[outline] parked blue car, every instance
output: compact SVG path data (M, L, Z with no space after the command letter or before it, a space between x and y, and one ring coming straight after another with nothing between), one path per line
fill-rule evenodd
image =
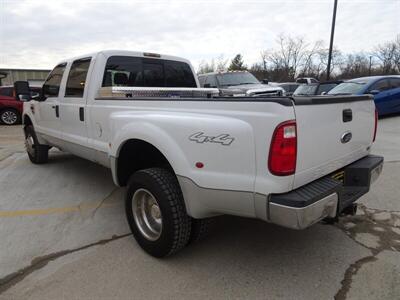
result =
M350 80L340 84L328 92L329 95L337 95L356 94L354 95L370 94L374 95L374 99L376 107L380 116L385 114L400 113L400 75L394 75L392 76L379 76L363 77Z

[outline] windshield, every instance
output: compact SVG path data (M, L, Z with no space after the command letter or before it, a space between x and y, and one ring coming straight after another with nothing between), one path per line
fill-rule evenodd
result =
M217 78L221 86L229 86L245 84L257 84L261 83L256 79L256 77L251 74L247 72L237 72L233 73L229 73L221 74L217 75Z
M347 81L349 82L345 82L338 85L328 92L328 94L333 95L342 94L358 94L367 83L366 81Z
M300 95L298 96L305 95L315 95L317 87L319 87L316 85L300 85L295 91L293 94L294 95Z

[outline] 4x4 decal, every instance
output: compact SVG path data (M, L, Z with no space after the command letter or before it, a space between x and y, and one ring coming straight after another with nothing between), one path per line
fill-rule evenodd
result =
M209 142L214 143L218 143L227 146L231 145L235 138L230 136L229 134L221 134L217 136L210 136L204 135L204 132L198 132L189 136L189 140L194 141L198 143L207 143Z

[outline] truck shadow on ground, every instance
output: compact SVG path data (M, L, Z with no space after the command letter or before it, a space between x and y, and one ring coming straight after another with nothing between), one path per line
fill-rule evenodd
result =
M242 254L247 252L253 256L264 257L275 255L293 257L303 256L311 257L315 254L319 256L332 254L333 258L340 249L347 250L347 244L342 242L338 243L338 240L350 241L350 239L334 226L318 224L311 227L305 230L300 231L288 229L264 222L259 220L230 216L220 216L215 218L213 226L209 234L204 240L192 245L174 258L170 258L173 260L183 257L195 255L200 255L201 249L208 248L216 254L224 257L235 256L235 254ZM72 175L75 171L89 185L97 181L101 178L100 182L108 182L112 185L110 170L98 165L66 153L57 152L50 155L49 163L54 164L59 164L63 171L67 170L67 175ZM124 201L124 196L119 199L114 199L114 201ZM123 205L119 205L119 209L123 209Z

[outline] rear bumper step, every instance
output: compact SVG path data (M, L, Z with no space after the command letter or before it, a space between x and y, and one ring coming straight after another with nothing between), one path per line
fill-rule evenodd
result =
M343 168L343 180L334 179L333 175L329 175L312 182L304 186L285 194L274 194L270 196L267 208L268 219L273 223L286 227L297 229L303 229L308 227L327 217L335 217L343 211L347 207L351 205L358 199L369 191L371 185L379 176L382 170L384 158L380 156L369 155Z

